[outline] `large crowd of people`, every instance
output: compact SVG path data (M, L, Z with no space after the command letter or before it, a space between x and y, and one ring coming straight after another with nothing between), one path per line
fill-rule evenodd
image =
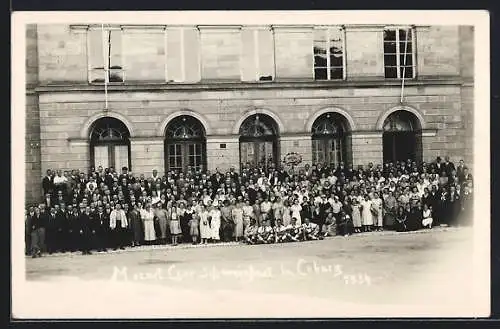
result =
M203 244L230 241L252 244L278 243L322 239L327 236L359 234L363 232L387 230L406 231L429 229L437 225L470 225L472 218L473 177L462 160L456 166L447 157L443 160L439 157L431 163L418 164L411 160L379 165L370 164L356 168L352 166L319 164L297 168L285 166L243 166L239 173L233 168L227 171L207 171L169 172L161 177L155 169L151 175L135 175L124 166L119 173L113 168L92 168L88 174L74 170L64 172L48 170L42 181L43 201L26 209L26 254L38 258L44 253L79 251L85 254L148 244L177 244L182 243Z

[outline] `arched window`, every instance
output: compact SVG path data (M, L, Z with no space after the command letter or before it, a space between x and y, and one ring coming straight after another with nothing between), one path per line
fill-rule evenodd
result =
M278 143L279 132L276 122L269 116L265 114L255 114L245 119L239 129L240 139L240 162L241 166L256 167L262 167L266 168L271 167L275 167L279 158Z
M421 127L418 118L411 112L403 110L398 110L389 115L384 122L383 127L383 152L384 162L388 162L405 161L409 160L420 162L422 157Z
M130 159L130 134L128 129L122 121L112 117L103 117L94 122L90 130L90 147L91 163L97 169L100 165L104 168L114 167L117 171L124 167L130 168L131 166Z
M350 143L350 132L345 118L341 114L330 112L328 113L324 113L315 120L312 126L312 160L313 164L331 165L336 167L341 162L348 162Z
M183 115L173 119L167 126L165 132L165 157L166 167L168 171L176 171L203 170L206 166L206 135L205 130L201 122L192 116Z

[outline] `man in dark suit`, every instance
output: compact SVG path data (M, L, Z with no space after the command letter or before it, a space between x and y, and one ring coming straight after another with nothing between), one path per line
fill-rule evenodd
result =
M443 163L440 156L439 155L436 159L436 161L434 162L432 167L434 168L435 172L440 174L444 168Z
M53 175L52 171L49 168L46 173L46 175L42 180L42 187L44 195L47 195L48 193L52 194L54 190Z
M55 208L51 208L50 211L48 218L46 230L46 236L47 250L49 254L51 254L57 251L59 245L58 236L58 224L57 211Z
M237 172L236 172L234 167L231 167L229 173L230 179L235 182L239 181L238 180L238 176L239 177Z
M456 168L456 172L460 182L463 182L464 180L464 172L465 166L464 161L462 158L459 162L459 163Z
M449 178L451 176L453 171L455 170L455 166L453 162L451 162L449 156L446 156L445 159L444 166L444 170Z
M45 205L46 209L49 209L53 207L55 203L55 201L51 194L52 193L46 193L45 196L43 203Z
M91 247L92 227L90 207L86 206L84 211L80 214L78 222L79 222L80 246L83 255L91 255Z
M67 236L66 245L66 250L73 252L79 248L78 240L79 236L79 221L78 223L79 217L78 208L68 204L68 211L67 222L66 229L67 227L66 238Z
M57 249L63 253L67 251L66 245L67 247L68 233L67 235L68 229L68 214L66 208L65 203L61 203L59 211L56 214L56 224L57 230L55 236L57 243Z

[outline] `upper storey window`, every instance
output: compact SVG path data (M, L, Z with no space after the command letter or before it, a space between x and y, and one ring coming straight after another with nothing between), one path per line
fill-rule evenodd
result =
M384 64L385 78L403 79L401 78L410 79L415 78L416 74L415 55L415 50L414 29L407 27L409 28L388 28L384 30Z
M113 27L108 25L100 26L89 26L88 37L88 70L89 82L94 83L109 83L124 82L125 78L123 63L122 38L122 30L118 27Z
M345 63L344 30L340 27L329 27L327 28L319 28L314 30L314 41L313 45L314 57L314 76L315 80L340 80L345 79Z

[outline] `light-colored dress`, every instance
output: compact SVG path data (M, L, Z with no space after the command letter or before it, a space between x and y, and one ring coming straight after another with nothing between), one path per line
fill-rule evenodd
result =
M378 227L382 227L383 225L383 214L382 203L382 199L378 198L374 199L373 198L372 203L373 207L377 210L377 215L375 216L376 215L373 216L376 223L375 223Z
M156 237L154 225L154 212L152 209L148 211L145 209L143 209L139 212L141 213L141 217L144 223L144 240L147 241L152 241L156 240Z
M372 203L370 200L363 200L361 204L362 208L362 212L361 217L362 221L362 225L373 225L373 216L371 211L371 207Z
M291 224L291 212L290 207L284 207L283 210L283 217L282 215L283 225L286 226L287 226Z
M242 237L243 235L243 211L241 207L236 207L232 209L232 213L231 213L234 224L235 224L234 229L234 236L237 237Z
M207 211L203 211L199 214L200 218L200 237L203 239L207 239L211 238L211 232L210 225L208 221L209 212Z
M302 224L301 219L300 210L301 212L302 208L300 205L297 205L295 204L291 206L292 218L294 217L297 219L296 224L296 225L300 225Z
M360 228L362 225L361 214L360 210L360 206L357 202L356 204L352 204L352 214L353 224L355 228Z
M178 235L182 233L181 226L180 227L179 213L178 215L177 211L171 211L170 230L171 235Z
M215 240L220 240L220 232L221 218L221 214L220 210L216 209L212 209L209 213L212 218L210 225L211 231L211 238Z

